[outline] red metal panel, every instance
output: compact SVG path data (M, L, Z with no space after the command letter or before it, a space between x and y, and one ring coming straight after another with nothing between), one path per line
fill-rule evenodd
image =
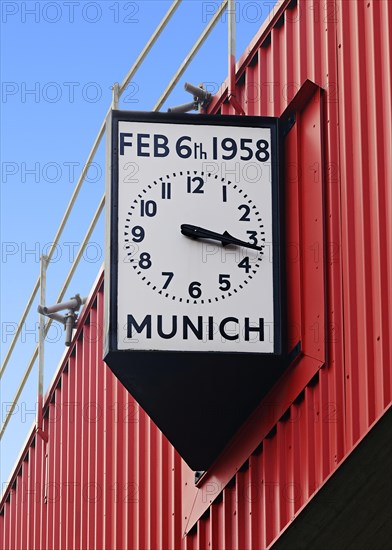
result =
M22 518L23 508L23 486L22 481L23 477L24 463L22 463L22 467L18 475L16 491L15 496L16 505L15 506L15 539L17 547L21 547Z
M281 116L306 80L311 80L325 91L307 106L286 139L287 232L289 334L292 346L301 337L306 355L288 372L195 490L193 475L172 447L102 363L103 290L101 278L80 320L77 336L46 398L44 424L49 443L32 433L0 507L0 546L6 550L57 548L201 549L267 549L391 403L392 219L391 41L392 29L392 3L381 0L362 2L297 0L282 3L271 22L263 27L238 63L236 96L247 114ZM210 112L234 113L225 89L212 102ZM316 206L320 182L324 181L323 229ZM319 271L325 271L325 295L320 296ZM183 539L182 509L188 510L185 522L191 529ZM320 304L325 304L325 319L316 319Z
M29 548L32 547L33 538L34 522L34 517L35 505L33 493L28 491L29 483L30 479L34 479L32 475L35 460L34 457L34 448L30 448L27 458L25 471L26 475L24 487L24 492L26 505L25 512L25 531L26 529L25 536L23 542L25 548ZM34 480L33 485L34 487Z
M15 490L11 489L10 494L10 504L8 508L8 518L7 516L8 522L4 529L8 530L8 534L6 531L6 543L5 548L11 548L15 540L15 532L16 520L15 516L16 504L16 495Z
M106 548L159 548L166 549L181 548L181 460L169 443L102 362L103 292L102 276L90 301L82 315L76 339L64 361L46 399L44 418L44 429L48 436L48 443L32 433L9 490L3 498L0 519L1 548L12 550L75 548L101 549Z
M373 420L378 417L391 398L391 380L389 367L391 363L391 323L390 319L391 291L391 186L386 182L391 181L391 69L391 45L390 41L391 21L391 6L389 2L356 3L351 7L343 2L340 6L342 15L338 27L339 57L339 102L346 107L341 109L340 118L342 217L343 283L344 309L347 313L346 332L344 347L346 362L346 379L348 447L358 440Z

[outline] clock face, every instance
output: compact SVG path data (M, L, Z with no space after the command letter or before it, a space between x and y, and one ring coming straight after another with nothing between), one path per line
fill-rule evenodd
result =
M175 124L166 123L161 115L150 121L147 114L137 120L118 120L113 127L114 166L111 176L111 204L112 236L110 243L113 314L115 318L116 350L192 351L242 353L276 353L275 282L274 206L273 191L276 143L273 124L259 127L255 118L252 126L230 126L231 117L215 117L216 125L208 125L209 117L187 116Z
M146 292L157 294L166 300L193 305L208 305L224 300L228 300L252 286L252 281L262 265L265 245L265 231L257 194L246 189L242 184L204 170L181 170L158 176L151 181L146 181L142 189L129 203L129 208L125 219L121 244L131 267L145 286ZM184 235L181 229L185 224L209 231L204 235L194 236L194 231ZM222 243L218 238L226 232L244 244Z

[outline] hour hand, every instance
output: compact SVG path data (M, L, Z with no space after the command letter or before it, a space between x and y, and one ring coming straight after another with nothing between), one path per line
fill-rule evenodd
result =
M186 236L193 238L196 238L216 240L222 243L223 247L229 244L234 244L256 250L261 251L263 248L254 244L243 241L232 236L226 231L222 234L208 230L198 226L187 224L181 224L181 233Z

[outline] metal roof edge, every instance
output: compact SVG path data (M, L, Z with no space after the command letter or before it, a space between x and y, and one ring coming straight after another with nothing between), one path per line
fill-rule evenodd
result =
M36 433L36 420L32 424L31 429L27 436L26 436L24 444L21 447L21 449L15 461L14 466L9 475L7 481L2 484L4 489L0 497L0 516L2 512L10 491L17 475L20 467L26 455L28 448L30 448L33 440Z
M254 54L264 41L270 32L274 27L285 11L293 4L293 0L283 0L276 3L263 23L237 62L236 67L236 74L237 78L241 76L242 72L245 68ZM297 3L297 0L294 2Z
M235 77L237 82L241 77L250 60L255 54L257 50L274 27L283 14L290 6L293 2L293 0L286 0L280 1L278 0L245 50L240 57L236 64ZM208 109L209 114L213 114L217 111L227 98L228 90L228 81L227 77L220 87L219 96L217 94L213 97Z
M72 341L70 346L64 350L63 354L59 362L58 367L52 378L52 380L45 395L43 403L43 414L44 416L48 407L59 380L59 379L63 372L66 364L70 356L73 352L77 340L81 332L87 317L91 309L97 294L104 281L104 266L102 265L88 295L85 305L80 314L77 324L76 330L72 338Z

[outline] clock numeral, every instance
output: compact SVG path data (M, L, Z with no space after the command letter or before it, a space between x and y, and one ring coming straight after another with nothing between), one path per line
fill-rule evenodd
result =
M167 279L164 284L162 288L165 289L168 287L174 275L174 273L172 272L162 272L162 276L167 277Z
M192 298L199 298L202 294L201 287L201 283L199 282L195 281L190 284L188 289L189 293Z
M230 280L229 282L230 276L229 274L220 274L219 277L219 282L220 284L219 289L223 291L226 291L230 289L231 285Z
M247 273L250 271L251 267L249 259L249 257L245 257L238 265L238 267L245 269L246 274Z
M246 221L246 222L250 221L249 215L250 211L251 210L249 206L245 204L243 204L238 207L239 210L244 210L244 212L240 218L239 222L240 221Z
M136 226L132 228L131 233L133 236L132 241L137 242L137 243L142 242L145 236L145 232L143 228L140 226Z
M196 176L192 178L193 177L189 176L187 178L187 192L190 193L202 194L204 192L203 188L204 182L203 178ZM193 190L192 188L192 183L197 185L196 186Z
M145 252L144 252L140 254L139 263L139 267L142 269L147 269L151 267L152 263L150 258L151 258L150 254Z
M140 204L141 210L141 216L144 217L142 216L152 217L156 215L157 211L157 205L155 201L151 200L146 201L142 200L141 200Z
M253 244L257 246L258 242L256 237L257 233L257 231L248 231L246 232L249 236L249 241Z
M225 184L222 188L222 194L223 202L227 202L227 187Z
M171 182L162 182L162 199L171 199Z

